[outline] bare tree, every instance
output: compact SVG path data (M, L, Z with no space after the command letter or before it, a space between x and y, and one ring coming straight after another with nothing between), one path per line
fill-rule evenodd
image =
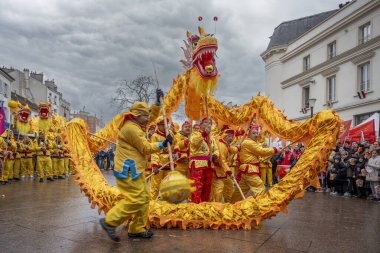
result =
M124 111L130 108L131 105L135 102L140 101L149 103L155 96L155 82L151 76L144 76L140 75L135 79L131 81L124 80L120 82L120 84L115 93L115 97L112 98L112 103L118 107L118 111Z

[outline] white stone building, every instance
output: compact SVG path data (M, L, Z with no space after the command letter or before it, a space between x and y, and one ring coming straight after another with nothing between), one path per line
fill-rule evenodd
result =
M8 107L8 103L10 99L11 101L11 84L16 80L5 71L3 71L0 67L0 104L1 102L4 109L4 113L6 117L6 122L9 122L10 118L10 111ZM1 107L1 103L0 105Z
M290 119L303 120L310 117L310 110L304 112L303 108L309 108L309 98L316 98L314 113L326 109L335 110L343 120L352 119L355 126L376 112L380 112L380 0L353 0L338 9L282 23L275 29L267 49L261 56L265 62L266 80L266 94ZM362 90L366 98L361 98Z
M33 103L37 104L41 102L52 102L52 109L53 113L60 115L64 117L69 118L70 110L70 103L63 99L63 94L59 92L54 80L44 80L44 76L43 73L30 72L28 68L21 71L17 69L3 67L2 70L4 71L14 78L15 80L12 86L12 92L19 96L28 100ZM32 117L39 113L32 111Z

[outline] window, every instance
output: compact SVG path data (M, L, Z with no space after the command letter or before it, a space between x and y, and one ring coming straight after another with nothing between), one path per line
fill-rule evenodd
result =
M371 23L367 23L359 28L359 44L362 44L368 42L371 38Z
M3 83L0 79L0 94L3 94ZM5 84L5 83L4 82L4 84Z
M309 69L310 69L310 55L309 55L303 58L303 70L305 71Z
M308 86L302 88L302 107L305 108L309 108L309 104L310 92L310 87Z
M336 89L336 77L335 75L328 78L327 79L327 102L334 101L336 100L336 93L335 95Z
M358 125L366 120L371 117L373 113L366 113L368 114L356 115L354 116L355 126Z
M358 67L359 87L359 91L364 91L366 92L370 90L370 63L368 62L363 64Z
M328 59L331 59L336 56L336 41L331 42L333 43L328 44Z

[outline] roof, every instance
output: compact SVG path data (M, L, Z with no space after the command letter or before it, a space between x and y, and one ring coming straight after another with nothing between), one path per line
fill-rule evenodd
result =
M37 111L39 110L39 106L36 104L32 102L26 98L23 97L13 92L11 94L11 99L17 101L18 101L22 104L24 105L27 104L32 111Z
M339 9L323 12L315 15L309 16L294 20L284 22L275 28L273 33L271 37L270 36L270 41L267 49L277 46L287 44L321 23L339 10Z
M4 70L1 68L0 69L0 74L4 76L6 78L11 82L15 81L15 79L11 76Z

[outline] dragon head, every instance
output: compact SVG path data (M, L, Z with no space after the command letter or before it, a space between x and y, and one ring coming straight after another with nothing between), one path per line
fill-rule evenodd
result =
M204 78L211 78L216 77L218 73L217 69L215 65L215 56L218 46L216 38L210 34L206 34L202 27L198 27L198 29L200 36L196 35L193 35L189 32L187 32L187 41L185 41L185 48L181 47L184 52L186 60L181 60L186 70L192 69L194 66L198 73Z
M48 119L51 113L51 103L49 102L43 102L39 103L39 117L42 119Z
M29 119L30 113L31 115L31 110L28 105L26 105L22 107L18 113L18 118L20 122L27 123Z
M213 36L204 32L203 28L199 27L198 29L200 34L199 40L193 44L195 47L192 53L192 58L193 64L197 69L200 75L205 78L210 78L215 77L218 73L217 69L215 65L215 55L218 48L217 41Z

